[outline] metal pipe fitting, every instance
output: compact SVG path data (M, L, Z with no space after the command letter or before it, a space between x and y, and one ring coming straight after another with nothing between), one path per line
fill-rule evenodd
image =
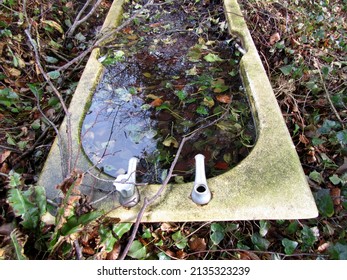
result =
M211 199L211 193L208 187L206 178L205 169L204 156L201 154L197 154L195 157L195 166L196 164L195 173L195 177L194 186L191 195L192 200L197 204L202 205L207 204Z
M122 206L127 207L132 207L136 205L139 201L140 198L138 190L135 185L136 183L136 171L138 159L135 157L130 158L130 159L128 163L128 170L126 174L119 174L113 184L118 192L119 194L119 201Z

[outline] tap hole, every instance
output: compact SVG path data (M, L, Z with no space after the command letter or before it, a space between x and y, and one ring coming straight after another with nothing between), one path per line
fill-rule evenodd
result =
M199 185L196 189L196 190L198 193L202 193L206 191L206 187L203 185Z

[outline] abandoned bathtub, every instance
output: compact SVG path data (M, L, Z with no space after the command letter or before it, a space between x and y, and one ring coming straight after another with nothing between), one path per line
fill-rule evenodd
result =
M239 63L239 69L242 80L242 87L248 98L254 122L256 138L247 156L231 168L217 174L205 174L206 155L197 151L195 157L191 156L193 171L189 180L171 180L164 189L161 184L151 180L147 185L145 176L139 185L136 179L142 176L137 170L141 156L130 154L122 160L127 163L122 172L120 167L115 168L115 173L110 173L113 169L102 171L98 165L102 158L93 159L83 142L85 136L92 125L83 126L91 106L91 102L105 71L105 67L100 62L100 50L93 50L70 105L73 153L72 158L76 168L84 172L84 178L80 190L91 198L95 207L109 211L108 215L119 218L124 222L134 222L145 200L154 197L160 190L160 195L145 209L142 222L183 221L214 221L266 219L301 219L317 217L318 212L294 146L269 82L237 2L233 0L224 0L224 9L230 33L240 39L239 51L243 53ZM55 141L40 177L39 184L45 186L48 198L54 200L62 196L56 187L67 176L64 163L69 159L66 148L67 142L65 130L66 120L61 127L61 142ZM121 21L123 0L115 0L103 25L103 30L115 28ZM168 146L179 146L171 137ZM153 102L161 96L152 96ZM150 77L151 73L143 72L145 76ZM109 140L105 145L111 145Z

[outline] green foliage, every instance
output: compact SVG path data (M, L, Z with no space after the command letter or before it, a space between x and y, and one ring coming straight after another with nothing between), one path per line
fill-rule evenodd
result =
M26 260L28 259L24 253L24 247L27 241L27 236L24 236L16 229L12 231L10 235L11 241L15 251L15 253L17 260Z
M301 235L301 239L302 243L301 246L303 251L307 251L314 246L314 245L318 239L318 235L319 235L317 231L318 231L317 227L315 227L311 228L306 225L303 225L303 228L300 233Z
M128 256L135 259L145 259L147 255L147 251L146 248L140 241L136 240L132 243L132 244L128 253Z
M130 231L132 224L130 223L121 223L117 224L112 224L111 228L110 226L100 225L99 230L99 234L101 238L101 243L105 245L105 248L106 252L110 252L113 248L115 243L120 240L122 236L126 233Z
M284 238L281 242L284 248L285 253L288 255L289 255L293 254L298 245L298 242Z
M225 235L225 230L223 226L219 223L212 223L211 226L210 238L213 244L213 245L217 245L224 239Z
M262 237L261 236L260 234L256 232L257 233L253 233L251 237L251 240L254 246L254 249L260 251L266 251L270 245L270 242L266 239Z
M330 255L331 259L338 260L347 260L347 246L346 241L340 241L342 242L338 242L330 246L328 251Z
M321 215L325 217L329 217L333 216L334 212L334 206L333 201L331 197L330 192L328 189L321 189L314 193L314 195L317 205L318 209Z
M22 219L21 223L25 229L35 229L39 226L39 222L41 217L46 211L46 200L45 191L43 187L37 186L31 186L28 190L24 191L14 188L10 189L8 193L8 200L9 204L13 207L14 212L16 216L20 216Z
M187 245L188 243L186 238L182 232L180 231L176 231L178 232L175 232L172 236L173 241L175 242L175 246L180 249L184 249Z

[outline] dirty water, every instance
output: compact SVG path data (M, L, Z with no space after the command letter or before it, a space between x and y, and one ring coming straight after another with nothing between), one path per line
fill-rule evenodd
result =
M238 65L242 55L234 46L235 41L228 33L221 1L184 1L163 2L154 0L155 5L143 10L139 17L130 25L124 28L111 43L103 48L99 59L105 66L105 71L92 99L91 105L86 114L81 129L81 140L84 151L93 164L108 175L115 177L126 172L129 159L134 156L139 158L137 177L138 181L149 183L162 183L175 156L180 142L185 135L195 133L193 138L187 142L183 148L176 166L173 180L177 182L194 181L194 156L199 153L204 154L205 158L207 177L212 177L229 170L248 155L255 142L255 130L253 120L238 71ZM141 11L142 7L141 3L132 1L124 7L125 15L129 17L131 13Z

